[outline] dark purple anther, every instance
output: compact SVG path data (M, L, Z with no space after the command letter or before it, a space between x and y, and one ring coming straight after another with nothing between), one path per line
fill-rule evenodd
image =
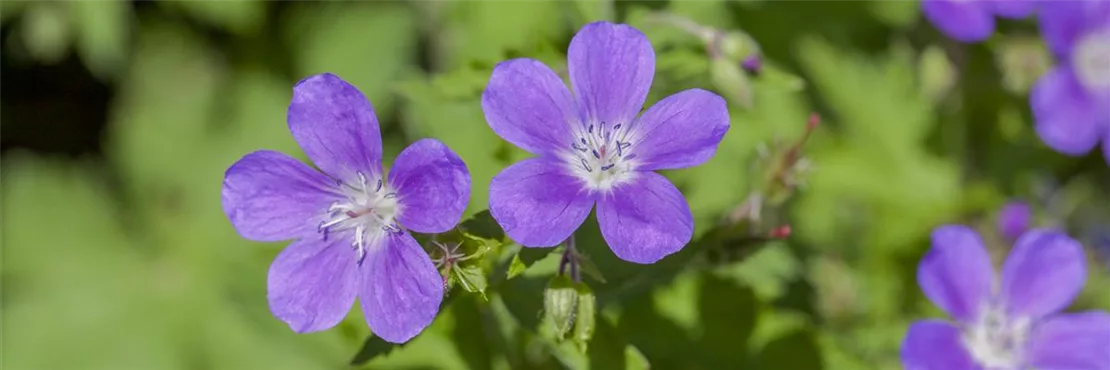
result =
M581 162L580 162L584 169L586 169L588 172L592 172L592 168L590 167L585 159L581 159Z
M375 191L376 192L380 191L382 189L383 183L381 179L378 179Z
M595 150L591 150L591 151L593 155L596 159L600 159L600 157L599 153Z
M608 170L615 166L615 164L611 164L600 167L603 172L604 171Z

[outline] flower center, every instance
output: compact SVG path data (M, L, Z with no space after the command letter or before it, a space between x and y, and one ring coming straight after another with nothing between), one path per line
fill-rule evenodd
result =
M607 190L620 183L630 180L633 176L636 154L631 152L633 144L629 137L629 126L619 123L611 126L604 122L576 127L574 141L570 143L569 150L562 156L567 162L573 174L582 179L589 188L595 190Z
M1077 43L1072 53L1073 67L1080 83L1090 91L1110 88L1110 27L1087 34Z
M982 367L990 369L1018 369L1024 364L1024 351L1029 332L1030 324L1028 318L1019 318L1007 317L1004 310L996 304L984 309L984 313L976 323L964 328L963 339L965 346L974 358Z
M396 193L391 191L380 177L372 180L366 177L362 172L357 172L358 178L354 184L338 182L338 187L344 198L332 204L325 212L325 220L319 224L318 230L326 239L331 231L353 230L355 236L351 246L358 252L358 263L362 261L365 256L367 244L383 236L387 233L400 233L401 229L395 220L400 209Z

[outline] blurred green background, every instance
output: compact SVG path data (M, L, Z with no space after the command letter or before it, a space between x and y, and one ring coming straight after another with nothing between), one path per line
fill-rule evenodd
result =
M1110 170L1098 154L1076 159L1051 152L1035 136L1027 103L1028 85L1051 64L1032 21L1002 21L997 35L984 44L962 45L947 40L922 19L917 2L688 1L632 2L572 1L254 2L250 1L26 2L0 1L2 112L2 353L0 367L7 369L334 369L351 367L417 369L593 368L598 369L897 369L899 343L912 319L942 316L920 293L913 276L931 229L942 223L966 223L980 230L1000 259L1008 246L995 231L996 210L1009 199L1027 200L1035 209L1036 225L1063 227L1088 246L1091 267L1086 289L1072 309L1110 309ZM585 23L603 19L632 24L649 36L657 53L656 76L648 104L690 86L716 90L729 99L733 125L715 158L701 167L666 173L688 197L702 238L656 266L619 263L599 240L595 221L588 221L577 238L606 280L587 278L600 302L597 329L585 354L552 339L541 328L542 289L558 256L546 254L520 277L499 279L492 264L487 298L455 289L434 324L411 343L397 349L372 340L357 308L337 329L299 336L269 314L265 298L265 270L284 243L252 243L237 236L220 209L219 194L224 170L242 155L265 147L304 157L286 129L285 115L294 82L312 73L333 72L360 88L377 108L388 161L410 141L427 136L442 139L468 163L474 182L468 217L485 209L489 178L524 154L498 138L485 124L478 99L496 61L531 56L561 71L570 37ZM745 220L745 232L757 237L782 224L792 226L789 239L709 247L714 236L754 193L763 198L760 220ZM801 151L805 158L792 169L797 185L771 198L764 174L802 133L812 111L824 118ZM742 72L739 60L757 50L763 55L764 69L759 75ZM726 46L706 42L681 25L728 34ZM501 255L511 256L517 249L507 242Z

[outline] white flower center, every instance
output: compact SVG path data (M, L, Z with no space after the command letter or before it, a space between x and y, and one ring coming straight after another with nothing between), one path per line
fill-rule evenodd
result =
M1080 83L1086 88L1091 91L1110 88L1110 27L1084 35L1074 48L1072 55L1073 67Z
M1030 320L1026 318L1019 318L1007 317L1003 308L998 305L991 305L983 310L982 316L973 324L965 328L963 332L963 343L978 364L987 369L1020 369L1024 364L1024 351L1030 328Z
M595 124L575 125L574 129L575 133L573 142L569 143L568 150L562 156L568 165L572 173L583 181L589 189L596 191L606 191L618 184L631 180L634 176L636 154L632 153L633 142L630 133L630 125L619 123L612 125L605 122Z
M367 245L389 233L400 233L402 229L396 222L400 209L396 193L391 191L379 176L372 180L367 178L364 173L359 172L357 180L354 184L339 182L338 187L344 198L332 204L325 212L325 220L320 223L318 230L324 235L325 241L331 231L353 230L355 236L351 246L358 252L358 260L360 264L365 255Z

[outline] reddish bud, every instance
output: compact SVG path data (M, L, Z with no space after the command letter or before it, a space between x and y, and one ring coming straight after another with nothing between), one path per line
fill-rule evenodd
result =
M791 225L781 225L771 230L769 234L769 238L780 239L784 239L788 238L791 234Z
M818 113L811 113L808 119L806 129L808 131L812 131L820 124L821 118Z

